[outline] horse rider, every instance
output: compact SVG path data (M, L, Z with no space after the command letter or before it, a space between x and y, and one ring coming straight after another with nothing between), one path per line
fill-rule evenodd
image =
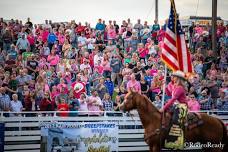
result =
M166 138L165 143L165 147L168 148L179 149L183 149L184 145L184 122L186 118L187 114L187 103L186 92L187 90L185 82L186 83L185 73L184 73L181 71L175 71L172 75L174 83L174 84L172 92L172 96L164 106L163 109L158 110L162 113L168 111L172 113L172 117L169 130L169 133ZM176 140L177 141L173 142L172 138L173 140L174 137Z
M165 112L170 110L170 109L174 104L175 103L179 103L186 104L187 107L187 103L186 92L187 90L185 82L186 80L185 74L181 71L177 71L172 74L172 75L174 83L172 94L171 100L170 98L168 101L164 106L163 109L158 110L161 112Z

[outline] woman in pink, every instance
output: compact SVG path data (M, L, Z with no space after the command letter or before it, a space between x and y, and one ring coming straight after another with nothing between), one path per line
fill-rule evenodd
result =
M114 40L115 39L117 35L116 36L116 31L113 25L109 25L111 26L107 29L107 31L108 29L107 34L109 40Z
M184 73L180 71L177 71L173 73L174 87L174 89L172 93L173 94L171 99L169 100L168 101L165 105L163 109L160 109L160 113L161 112L169 110L169 108L173 106L174 102L185 104L186 104L187 107L187 103L186 93L185 82L185 75Z
M65 39L64 32L61 30L59 30L59 33L57 37L58 37L59 44L59 48L61 52L62 51L63 43L64 45Z
M99 74L102 74L103 72L103 65L102 67L101 62L102 61L98 60L98 63L95 67L94 65L94 70L97 70Z
M51 66L52 66L56 67L59 62L60 58L59 57L56 53L54 49L53 50L52 48L51 53L48 57L47 60L50 65Z
M56 96L58 96L60 92L55 85L54 87L53 85L52 90L50 94L51 100L55 100Z
M42 41L43 43L47 42L47 40L49 33L48 29L44 29L41 35L42 37Z
M135 73L131 74L131 78L127 84L127 89L128 91L133 90L131 91L137 92L141 94L141 87L140 82L138 82L135 78L135 74L133 74Z
M145 60L146 54L147 56L147 51L144 47L143 43L139 43L138 46L137 50L139 54L140 59L141 59Z
M63 77L62 79L61 77L60 82L57 86L57 89L60 90L63 88L66 88L64 90L65 92L63 93L68 94L69 92L68 87L65 83L65 81Z
M155 65L153 65L150 71L150 75L153 76L157 75L158 71Z
M107 54L105 54L103 60L101 64L103 68L103 76L106 77L111 76L111 68L109 58Z
M198 101L196 99L194 95L195 94L191 94L189 97L188 101L187 105L188 103L188 110L190 111L194 111L195 112L200 110L200 105Z
M88 114L94 116L98 116L102 114L101 111L103 104L102 106L102 102L99 96L98 95L97 91L96 90L92 90L91 92L92 94L93 95L88 98L88 107L89 111L92 111Z

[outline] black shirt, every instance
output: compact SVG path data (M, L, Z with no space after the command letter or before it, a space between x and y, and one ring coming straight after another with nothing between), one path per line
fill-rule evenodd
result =
M148 83L146 82L144 83L140 82L141 86L141 91L147 91L148 85Z
M142 68L140 68L140 69L136 67L136 68L133 69L134 74L135 72L135 77L137 81L140 81L141 77L141 74L139 73L138 72L142 70ZM137 72L139 74L136 74Z
M38 62L33 60L29 60L31 61L27 61L27 66L33 69L34 70L35 70L38 65ZM34 71L28 69L28 73L31 74L34 72Z
M29 25L29 28L32 28L33 26L32 22L29 21L25 23Z

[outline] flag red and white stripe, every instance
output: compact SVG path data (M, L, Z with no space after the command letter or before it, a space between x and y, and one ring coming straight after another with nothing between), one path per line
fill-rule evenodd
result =
M170 68L174 71L178 70L182 71L186 73L192 73L193 71L191 60L191 56L186 44L185 37L184 33L181 28L181 25L177 16L175 7L174 0L171 0L171 7L169 19L168 24L166 28L166 31L164 41L164 45L162 49L162 54L161 58L164 63Z

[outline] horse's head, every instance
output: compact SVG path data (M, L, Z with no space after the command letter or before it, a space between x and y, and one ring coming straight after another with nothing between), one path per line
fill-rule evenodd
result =
M120 110L127 111L128 111L132 110L136 108L136 97L137 93L132 91L131 89L126 95L124 99L124 101L120 106Z

